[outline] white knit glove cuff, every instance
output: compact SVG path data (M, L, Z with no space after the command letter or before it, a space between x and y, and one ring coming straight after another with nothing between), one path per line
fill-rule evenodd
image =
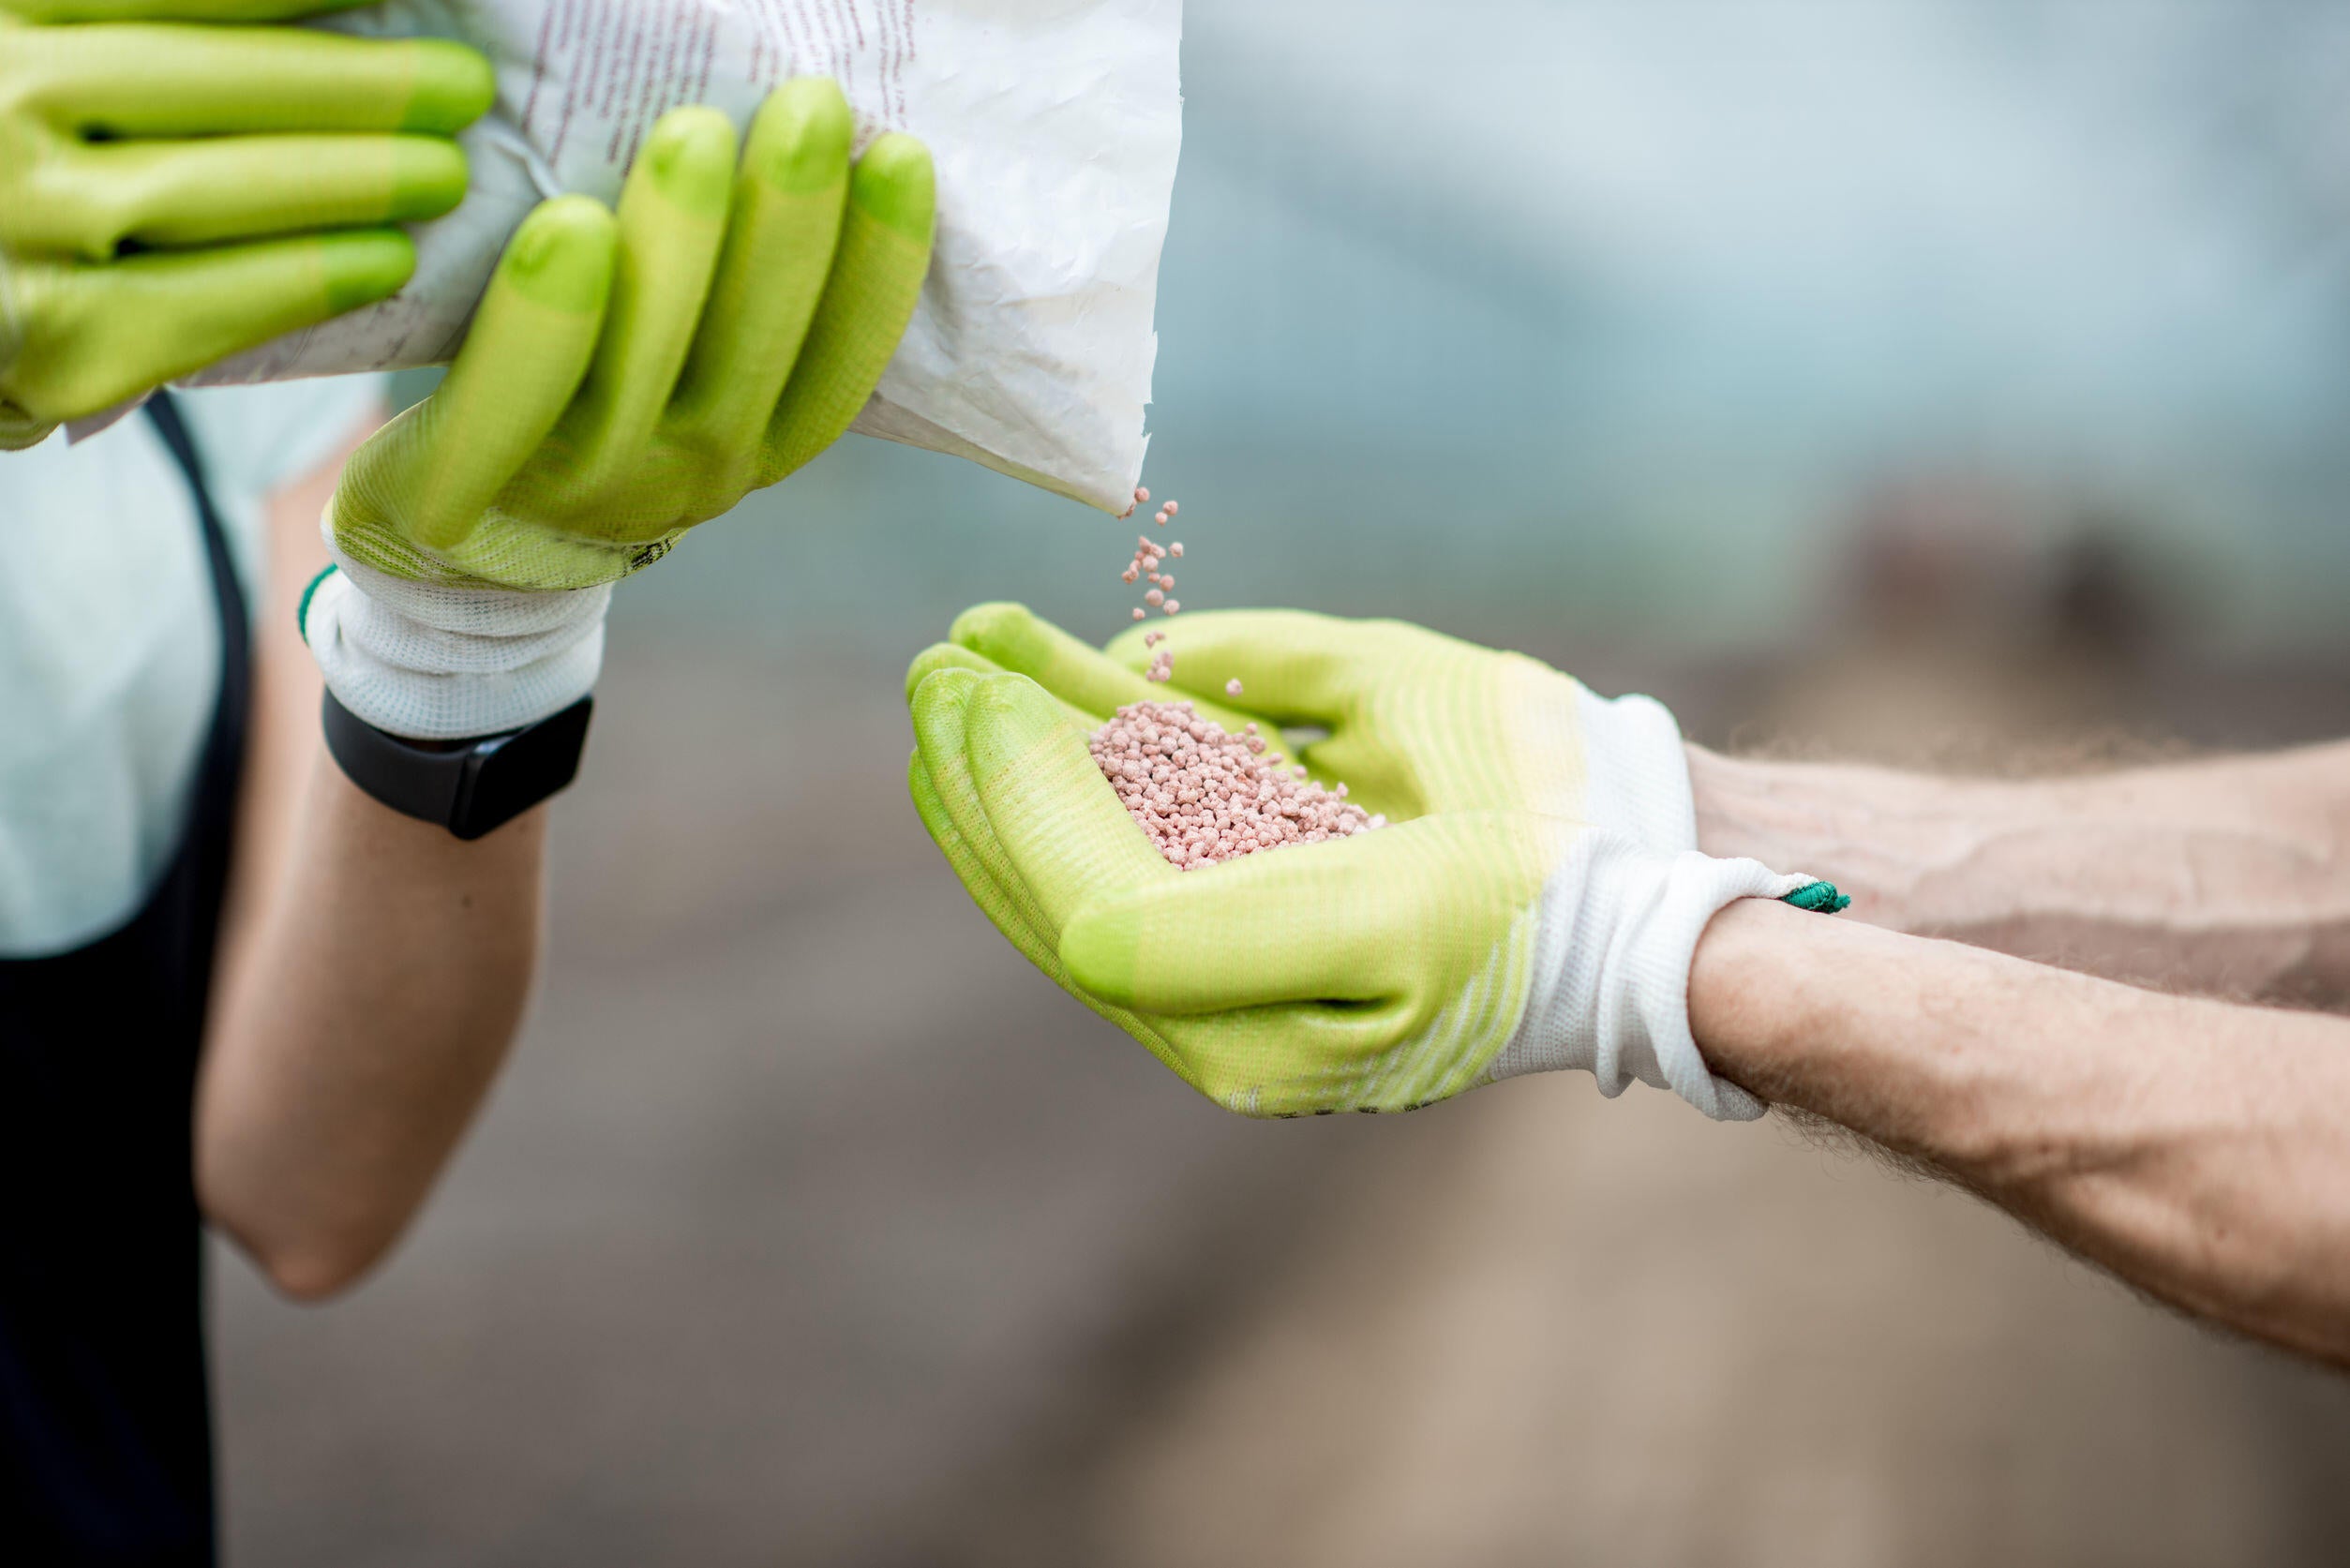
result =
M455 739L517 729L554 715L589 694L600 671L611 585L567 591L532 592L439 587L399 578L356 562L336 549L330 533L328 546L336 566L311 589L302 612L302 632L336 699L361 720L391 734L417 739Z
M1578 1068L1594 1073L1603 1096L1617 1097L1634 1080L1670 1090L1715 1120L1752 1120L1765 1113L1764 1102L1708 1070L1688 1023L1688 978L1696 945L1714 914L1740 897L1781 898L1816 879L1777 874L1751 859L1716 859L1691 850L1665 857L1615 833L1594 831L1580 836L1545 887L1533 964L1534 985L1518 1031L1490 1068L1495 1079L1535 1071Z
M1643 694L1603 699L1577 683L1577 722L1582 740L1584 778L1581 810L1567 814L1606 830L1624 834L1653 852L1668 855L1698 848L1693 790L1684 741L1672 714L1658 701Z

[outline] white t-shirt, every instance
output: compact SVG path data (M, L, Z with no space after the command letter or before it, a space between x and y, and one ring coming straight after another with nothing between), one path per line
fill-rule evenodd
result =
M108 933L134 915L172 860L218 689L221 655L215 601L195 512L180 471L144 415L70 445L61 434L28 451L0 454L0 955L28 958L73 949ZM267 496L313 470L383 397L382 377L363 376L178 395L251 605L261 605Z

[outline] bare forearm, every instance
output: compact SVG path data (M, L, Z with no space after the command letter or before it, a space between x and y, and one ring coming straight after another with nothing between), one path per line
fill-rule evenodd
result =
M2315 1355L2350 1364L2350 1023L2150 993L1960 946L1888 933L1747 900L1718 916L1699 946L1690 987L1692 1026L1711 1066L1772 1100L1816 1113L1935 1167L2142 1289L2197 1313Z
M2211 993L2335 1001L2350 995L2350 745L2260 756L2227 758L2103 775L2029 782L1937 778L1872 768L1731 758L1690 748L1701 846L1712 855L1744 855L1826 876L1855 896L1855 916L1894 929L1929 933L2121 978Z
M421 1203L490 1085L520 1019L535 961L541 916L543 808L472 844L384 808L350 784L319 747L275 887L258 893L249 933L226 970L198 1089L198 1187L206 1210L293 1295L326 1294L357 1277L390 1246Z

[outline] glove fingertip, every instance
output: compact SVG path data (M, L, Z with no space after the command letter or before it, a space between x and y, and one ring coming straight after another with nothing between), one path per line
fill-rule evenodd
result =
M931 154L923 142L903 132L888 132L876 140L858 161L851 174L849 201L861 212L927 252L933 238L936 206L936 174Z
M756 114L746 145L744 166L780 189L797 193L821 192L841 187L847 175L854 131L854 117L838 84L830 77L801 77L786 82L772 92Z
M927 756L960 754L965 739L965 712L972 694L982 676L966 668L945 667L930 671L917 685L908 704L919 747Z
M973 679L969 700L973 731L986 739L988 754L998 757L1025 756L1035 746L1054 741L1070 727L1066 709L1034 679L1017 671L1000 671Z
M1036 618L1025 605L1008 601L976 604L959 614L949 628L949 641L965 649L986 655L999 664L1006 663L999 650L1013 647L1032 632Z
M1087 904L1072 917L1061 934L1059 952L1063 964L1078 986L1111 1005L1132 1008L1138 1004L1138 958L1142 928L1142 910L1137 900L1120 899Z
M911 662L905 677L905 695L909 704L913 701L919 689L930 676L942 670L960 669L981 675L999 673L998 668L981 655L951 643L939 643L927 648Z
M419 38L408 45L414 64L415 86L402 118L402 130L433 135L450 135L478 120L494 104L497 89L495 72L486 57L475 49L444 38Z
M325 310L335 316L386 298L405 285L416 271L415 243L399 228L382 228L322 235L316 241Z
M589 196L566 195L542 202L525 219L509 243L499 266L498 278L523 296L550 308L585 315L599 315L608 299L616 263L619 223L613 212Z
M471 169L465 152L457 142L441 137L410 135L390 139L391 188L386 216L398 222L423 221L444 215L460 203L468 188Z
M738 142L734 125L723 112L706 106L690 105L670 110L656 122L638 156L637 172L680 211L713 222L725 218L730 202Z

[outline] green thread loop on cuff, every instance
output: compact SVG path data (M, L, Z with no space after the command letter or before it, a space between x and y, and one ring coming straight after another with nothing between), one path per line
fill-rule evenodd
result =
M1833 914L1842 911L1851 903L1850 896L1841 893L1834 884L1826 881L1814 881L1784 896L1781 901L1806 911Z
M307 647L307 608L320 586L338 570L338 564L330 562L327 566L315 575L306 587L298 602L296 614L297 631Z

